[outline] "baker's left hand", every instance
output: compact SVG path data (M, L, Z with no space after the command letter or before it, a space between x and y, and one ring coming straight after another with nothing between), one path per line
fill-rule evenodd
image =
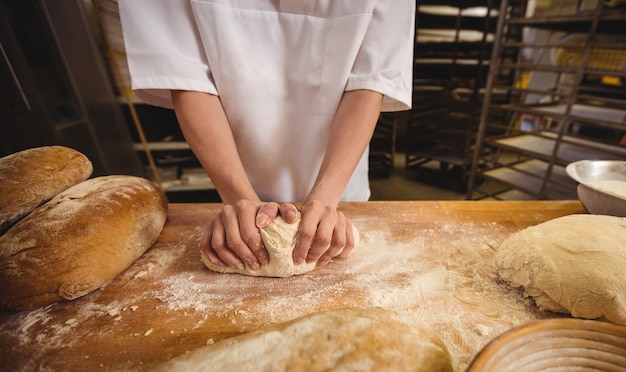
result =
M355 245L355 240L351 221L340 211L335 207L325 206L319 201L315 200L307 202L302 206L301 211L302 216L293 257L296 264L307 262L317 262L317 266L323 266L329 262L334 258L347 258Z

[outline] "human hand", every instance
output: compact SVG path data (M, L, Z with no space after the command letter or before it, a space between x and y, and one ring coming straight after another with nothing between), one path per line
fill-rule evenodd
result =
M294 223L298 218L299 211L295 205L291 203L281 203L280 205L274 202L263 204L259 209L257 213L256 220L256 224L258 228L262 228L266 226L270 223L276 218L279 212L282 217L287 223Z
M302 218L300 225L295 249L294 250L294 261L297 265L303 262L317 262L317 266L322 266L326 264L335 257L340 258L347 258L355 246L355 239L352 226L352 222L341 212L334 207L325 206L319 201L312 201L304 204L301 209Z
M201 251L213 264L224 267L228 266L239 269L243 269L247 266L255 271L270 261L267 251L263 245L258 228L263 227L272 222L279 212L287 222L294 223L298 216L298 210L293 204L287 203L280 204L274 203L263 203L247 200L241 200L234 205L225 205L219 213L215 216L206 229L200 245Z

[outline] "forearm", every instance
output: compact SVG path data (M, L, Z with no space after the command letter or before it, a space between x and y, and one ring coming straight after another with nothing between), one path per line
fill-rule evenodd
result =
M331 128L329 143L321 167L314 185L305 202L315 200L321 201L325 206L336 206L342 195L358 162L370 141L378 119L383 96L379 93L367 90L355 90L344 93Z
M259 200L250 183L245 172L238 154L232 133L220 101L219 97L201 92L179 91L172 91L171 94L179 124L187 142L214 184L224 204L234 204L241 199L252 200Z

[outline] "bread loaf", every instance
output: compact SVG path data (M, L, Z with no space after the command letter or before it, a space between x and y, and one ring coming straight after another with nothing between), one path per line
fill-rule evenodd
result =
M0 239L0 308L14 310L32 309L62 301L75 299L91 292L122 272L147 250L158 237L166 220L167 202L163 192L146 179L130 176L107 176L94 178L78 184L59 194L11 227Z
M408 314L401 314L380 308L347 308L315 313L301 318L221 341L213 345L203 347L177 357L156 367L153 371L265 371L307 371L311 372L320 371L452 371L451 359L447 348L436 334L429 329L422 326Z
M70 148L59 146L47 146L25 150L0 158L0 231L27 214L40 204L50 199L62 191L86 179L91 175L93 170L91 162L83 154Z

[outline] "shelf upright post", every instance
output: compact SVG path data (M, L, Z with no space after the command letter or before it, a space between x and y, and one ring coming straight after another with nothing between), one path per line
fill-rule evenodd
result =
M509 15L509 0L502 0L498 15L498 21L495 34L490 64L485 90L478 129L475 142L470 175L467 190L466 199L470 200L473 199L474 185L476 182L480 156L485 136L491 99L492 95L492 91L496 77L499 71L500 58L499 57L500 49L505 36L504 31L505 20Z

